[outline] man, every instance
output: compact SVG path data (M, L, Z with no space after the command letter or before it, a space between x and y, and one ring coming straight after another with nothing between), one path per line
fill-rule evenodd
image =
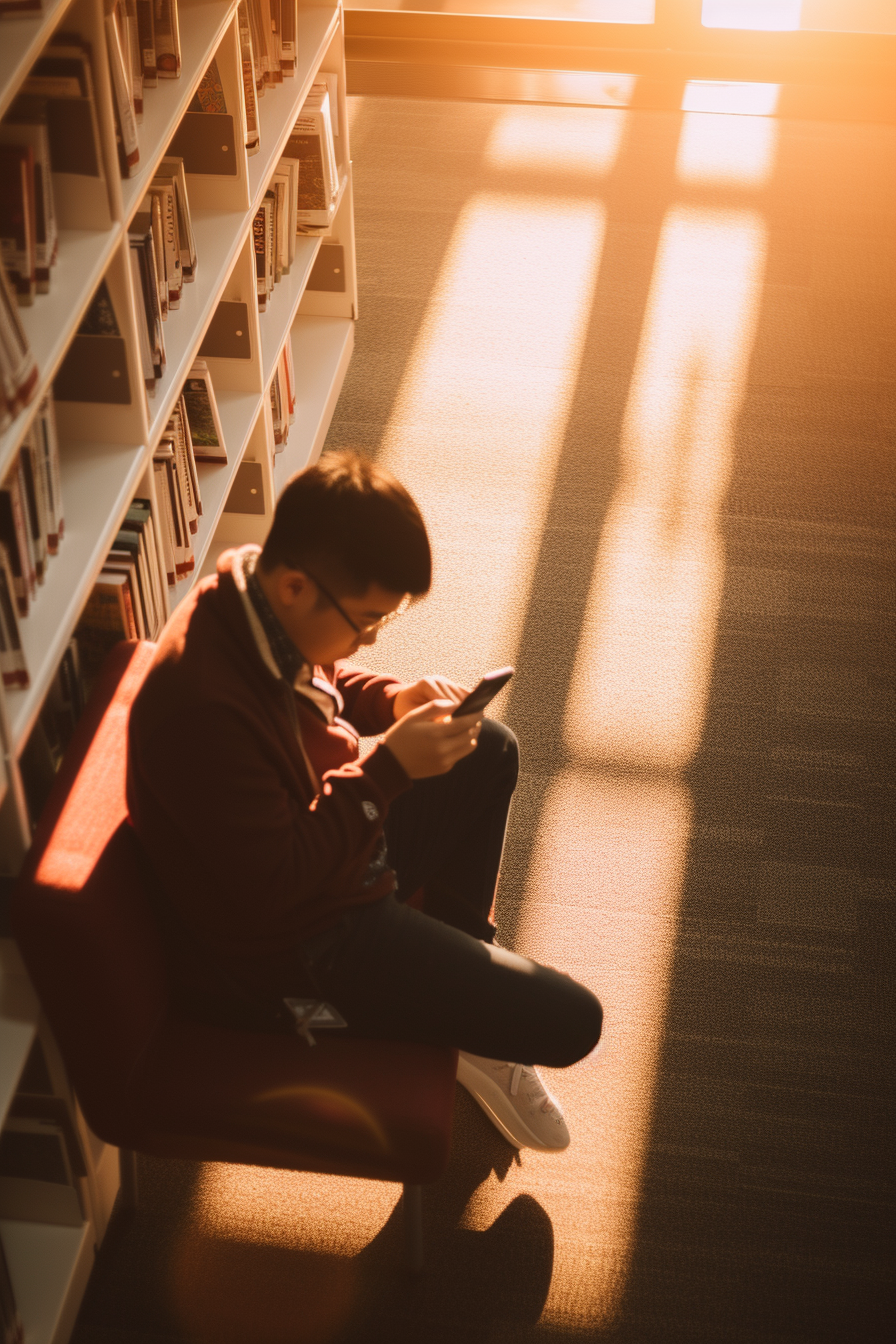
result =
M458 1078L514 1145L562 1150L570 1140L560 1107L545 1089L533 1065L567 1066L591 1052L600 1037L602 1013L595 996L569 978L495 945L490 915L518 762L515 738L501 725L473 716L449 717L466 690L438 676L406 684L346 662L431 585L431 555L425 525L410 495L392 476L352 454L337 452L293 478L281 496L265 547L245 546L221 555L216 576L197 585L170 620L130 717L128 799L133 824L157 879L177 994L185 1011L258 1029L296 1028L283 1000L309 997L335 1007L353 1035L448 1044L461 1050ZM359 760L358 737L384 735L372 752Z

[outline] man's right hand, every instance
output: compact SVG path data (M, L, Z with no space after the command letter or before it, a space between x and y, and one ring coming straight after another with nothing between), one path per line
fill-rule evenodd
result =
M434 700L407 713L386 732L384 741L411 779L419 779L446 773L460 760L476 749L482 719L476 714L453 718L448 717L455 705L449 700Z

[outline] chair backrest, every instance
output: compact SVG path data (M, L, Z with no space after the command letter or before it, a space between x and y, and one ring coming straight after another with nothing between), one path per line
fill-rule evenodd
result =
M167 1012L168 1000L164 958L157 926L145 894L135 838L128 823L125 787L128 713L153 658L155 646L145 641L119 644L107 658L64 760L13 895L11 926L87 1119L99 1137L113 1137L126 1096L128 1080Z

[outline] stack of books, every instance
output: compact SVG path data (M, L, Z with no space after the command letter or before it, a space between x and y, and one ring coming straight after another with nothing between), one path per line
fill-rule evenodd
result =
M282 83L283 79L295 75L297 52L297 0L240 0L238 7L238 26L241 52L247 152L254 155L259 147L258 101L264 96L266 88Z
M290 271L295 255L296 233L324 234L332 224L340 188L335 142L338 137L338 114L336 110L336 76L328 74L313 86L292 131L253 223L258 306L264 312L276 284Z
M167 619L167 605L152 518L152 504L147 498L135 498L129 508L83 610L74 634L76 652L66 676L66 686L59 688L59 707L77 704L84 692L73 690L73 683L88 689L109 650L122 639L155 639Z
M144 91L157 86L159 79L177 78L181 71L181 55L177 5L176 0L103 0L106 41L116 120L116 138L122 176L131 177L141 160L137 126L143 120Z
M180 307L183 284L194 280L197 265L183 157L169 156L163 160L129 227L130 258L135 292L142 300L142 307L138 315L138 333L143 374L147 389L153 391L167 364L163 326L170 312Z
M24 688L29 685L29 675L22 646L19 619L27 617L39 585L44 582L49 558L57 553L64 528L60 480L58 444L52 398L45 397L23 441L15 462L0 486L0 668L4 685Z
M198 530L198 520L202 515L202 503L197 463L227 463L226 449L210 373L204 360L196 360L154 454L153 460L163 546L164 571L170 586L195 570L195 558L192 540Z
M33 396L37 382L38 372L28 341L17 312L17 300L2 265L0 265L0 432L4 429Z

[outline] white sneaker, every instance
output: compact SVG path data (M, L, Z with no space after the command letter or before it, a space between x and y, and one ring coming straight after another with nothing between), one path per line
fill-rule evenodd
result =
M476 1100L502 1135L516 1148L527 1147L548 1151L561 1151L569 1145L570 1137L561 1108L555 1098L548 1092L535 1068L486 1058L460 1051L457 1078Z

